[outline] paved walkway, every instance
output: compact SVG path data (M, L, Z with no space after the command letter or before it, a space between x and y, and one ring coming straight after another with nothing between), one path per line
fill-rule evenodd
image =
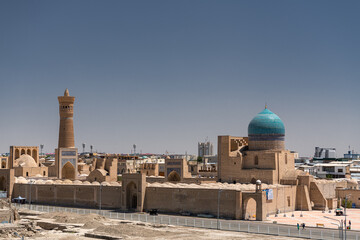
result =
M276 218L275 215L271 215L266 222L270 222L277 221L277 223L282 224L295 225L298 223L305 223L307 226L316 227L317 224L324 224L324 228L331 228L338 229L339 222L344 221L346 216L335 216L335 212L332 210L331 212L327 211L324 212L320 211L302 211L303 216L304 217L300 217L301 211L298 211L286 213L286 218L282 212ZM347 214L346 218L348 226L349 220L351 221L351 229L360 231L360 209L347 209ZM291 216L294 214L294 217Z
M334 220L324 218L324 216L334 217L334 213L327 213L325 214L320 211L307 212L303 212L304 217L300 217L300 212L295 212L293 218L290 213L286 213L287 217L283 217L283 214L278 217L270 216L269 220L264 222L236 220L221 220L217 223L217 219L211 218L205 218L189 216L184 216L160 214L157 216L151 216L146 213L126 213L121 211L111 210L104 210L69 207L65 207L41 205L32 204L31 209L44 212L71 212L81 214L97 213L113 219L123 219L133 221L139 221L160 224L183 226L212 229L217 229L231 231L266 234L278 236L297 237L311 239L341 239L339 231L335 225L331 226L332 221L336 224L336 220L340 220L345 217L338 217ZM357 225L360 221L360 209L351 209L348 213L357 218L359 221L351 219L353 225ZM347 240L360 240L360 232L352 230L347 232ZM297 230L296 222L305 222L307 227L303 230ZM314 227L321 219L326 228L318 228ZM274 219L283 224L273 224ZM20 208L28 208L28 205L21 205Z

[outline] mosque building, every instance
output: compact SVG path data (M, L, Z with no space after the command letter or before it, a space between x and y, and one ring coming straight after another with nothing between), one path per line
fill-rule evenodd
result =
M296 173L294 165L294 154L285 148L285 129L284 124L278 116L265 107L265 109L255 116L248 125L248 137L218 136L218 155L219 159L218 164L218 177L219 181L224 182L234 183L238 182L243 183L254 183L260 179L263 183L274 184L282 183L283 180L296 180Z

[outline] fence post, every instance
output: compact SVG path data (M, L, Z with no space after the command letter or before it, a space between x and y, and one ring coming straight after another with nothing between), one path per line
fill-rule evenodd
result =
M195 217L194 219L194 228L196 226Z
M278 225L278 236L280 236L279 227Z
M125 216L126 218L125 213L124 211L123 216L124 221L126 219Z
M323 239L323 231L321 229L321 239Z
M248 222L248 232L250 232L250 226Z
M312 236L311 228L310 231L310 240Z
M270 234L269 225L267 228L268 232L267 230L268 234Z
M238 223L238 231L241 231L240 227L240 223Z
M161 216L160 219L160 225L162 222L163 216Z
M290 236L290 228L288 228L288 236Z
M168 225L172 224L171 223L171 217L169 217L169 221Z
M144 216L146 216L145 221L146 223L147 221L147 215Z
M185 220L185 226L187 226L187 217Z
M260 228L259 230L260 226L259 224L258 227L258 233L260 232Z
M204 220L202 220L202 228L204 228Z
M177 225L179 225L179 218L177 216Z

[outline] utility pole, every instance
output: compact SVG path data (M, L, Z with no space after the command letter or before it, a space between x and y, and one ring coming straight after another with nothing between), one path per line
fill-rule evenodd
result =
M99 206L99 212L101 216L101 212L102 198L102 185L100 182L100 191Z
M301 212L300 217L303 217L302 210L302 204L303 190L303 186L301 189L301 195L300 193L301 201Z

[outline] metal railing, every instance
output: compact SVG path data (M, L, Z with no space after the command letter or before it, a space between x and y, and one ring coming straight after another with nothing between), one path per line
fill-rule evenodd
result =
M173 225L199 228L216 229L228 231L244 232L256 234L261 234L281 236L302 238L311 239L344 239L344 237L340 231L336 229L332 229L312 228L308 227L304 229L300 228L299 230L294 226L274 224L265 224L261 222L245 222L234 220L222 220L203 218L179 216L161 215L155 216L143 213L132 213L118 212L110 210L102 210L94 209L76 208L44 205L12 204L19 209L28 209L41 212L70 212L80 214L98 214L111 219L135 221L157 224ZM355 231L347 231L347 240L359 240L359 233Z

